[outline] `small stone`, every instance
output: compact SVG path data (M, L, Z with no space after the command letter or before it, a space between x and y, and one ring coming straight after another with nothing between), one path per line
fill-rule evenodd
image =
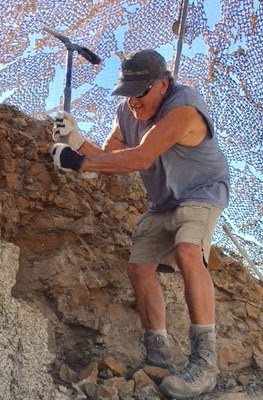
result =
M134 392L134 381L132 380L127 381L124 377L115 377L104 381L104 384L109 386L116 387L118 390L118 392L120 399L126 399L128 395L132 397Z
M105 385L100 385L97 392L98 400L105 400L103 399L112 400L119 400L118 394L118 390L117 388Z
M251 378L252 377L246 374L240 374L237 379L237 382L242 385L245 386L247 386L250 382Z
M13 119L13 113L9 112L2 112L1 110L0 115L0 120L8 122Z
M83 172L82 174L82 178L89 181L94 179L97 180L98 178L98 174L94 172Z
M78 376L77 372L73 371L67 364L62 364L59 371L59 376L62 381L69 383L73 382L77 382L78 378Z
M253 363L254 367L259 369L263 369L263 356L260 357L256 355L253 355Z
M60 392L60 390L57 390L55 393L55 395L54 400L71 400L71 397L68 395L64 393Z
M58 387L59 391L65 394L67 393L67 387L63 386L64 385L59 385Z
M127 368L122 364L112 357L109 357L105 358L102 365L103 365L110 369L116 376L120 376L124 377L127 376Z
M249 317L255 320L257 320L260 312L259 308L249 305L251 304L246 304L247 313Z
M145 372L158 386L164 378L170 375L170 372L166 369L158 367L152 366L145 366L143 369L144 373Z
M98 363L94 361L94 362L89 363L89 365L82 370L79 374L78 379L80 381L85 380L86 382L95 383L97 382L98 372Z
M135 383L136 391L139 387L140 388L147 386L151 386L156 389L157 389L157 386L153 380L141 369L142 370L137 371L133 376Z
M95 339L95 343L99 345L103 345L104 343L104 339L102 335L97 335Z
M84 382L83 387L83 388L85 392L88 396L89 398L93 399L97 398L98 386L97 384L90 382Z
M99 371L99 378L102 379L108 379L113 378L114 374L113 373L109 368L106 368Z
M138 400L160 400L160 396L157 389L156 389L151 386L145 386L138 388L135 392L135 399Z

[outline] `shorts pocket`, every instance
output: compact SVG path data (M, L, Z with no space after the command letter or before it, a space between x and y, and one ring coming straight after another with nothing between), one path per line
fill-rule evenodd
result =
M208 225L209 217L211 211L211 207L201 204L200 205L192 204L194 205L188 204L184 205L180 205L177 209L175 213L175 216L176 224L180 224L179 225L187 223L197 223L203 226L207 226Z

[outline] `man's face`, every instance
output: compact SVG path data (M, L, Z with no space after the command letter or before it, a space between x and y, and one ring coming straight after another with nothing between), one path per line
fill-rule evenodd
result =
M126 101L134 117L139 120L145 121L151 119L157 112L159 108L165 93L168 87L168 79L160 79L154 83L152 88L150 90L145 96L137 98L132 97L128 97Z

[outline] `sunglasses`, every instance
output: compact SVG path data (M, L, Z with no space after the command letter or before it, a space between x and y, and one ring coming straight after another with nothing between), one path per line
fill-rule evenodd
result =
M141 98L147 95L150 91L154 85L153 86L153 82L151 82L147 88L145 90L140 96L136 96L135 98Z

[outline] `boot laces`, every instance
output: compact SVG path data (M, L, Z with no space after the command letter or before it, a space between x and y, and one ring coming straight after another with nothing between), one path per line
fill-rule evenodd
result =
M210 352L202 348L203 341L202 338L198 338L192 342L192 352L189 358L189 362L187 366L180 372L179 372L178 376L183 379L190 382L194 382L195 381L203 375L205 370L208 365L207 359L209 358Z

